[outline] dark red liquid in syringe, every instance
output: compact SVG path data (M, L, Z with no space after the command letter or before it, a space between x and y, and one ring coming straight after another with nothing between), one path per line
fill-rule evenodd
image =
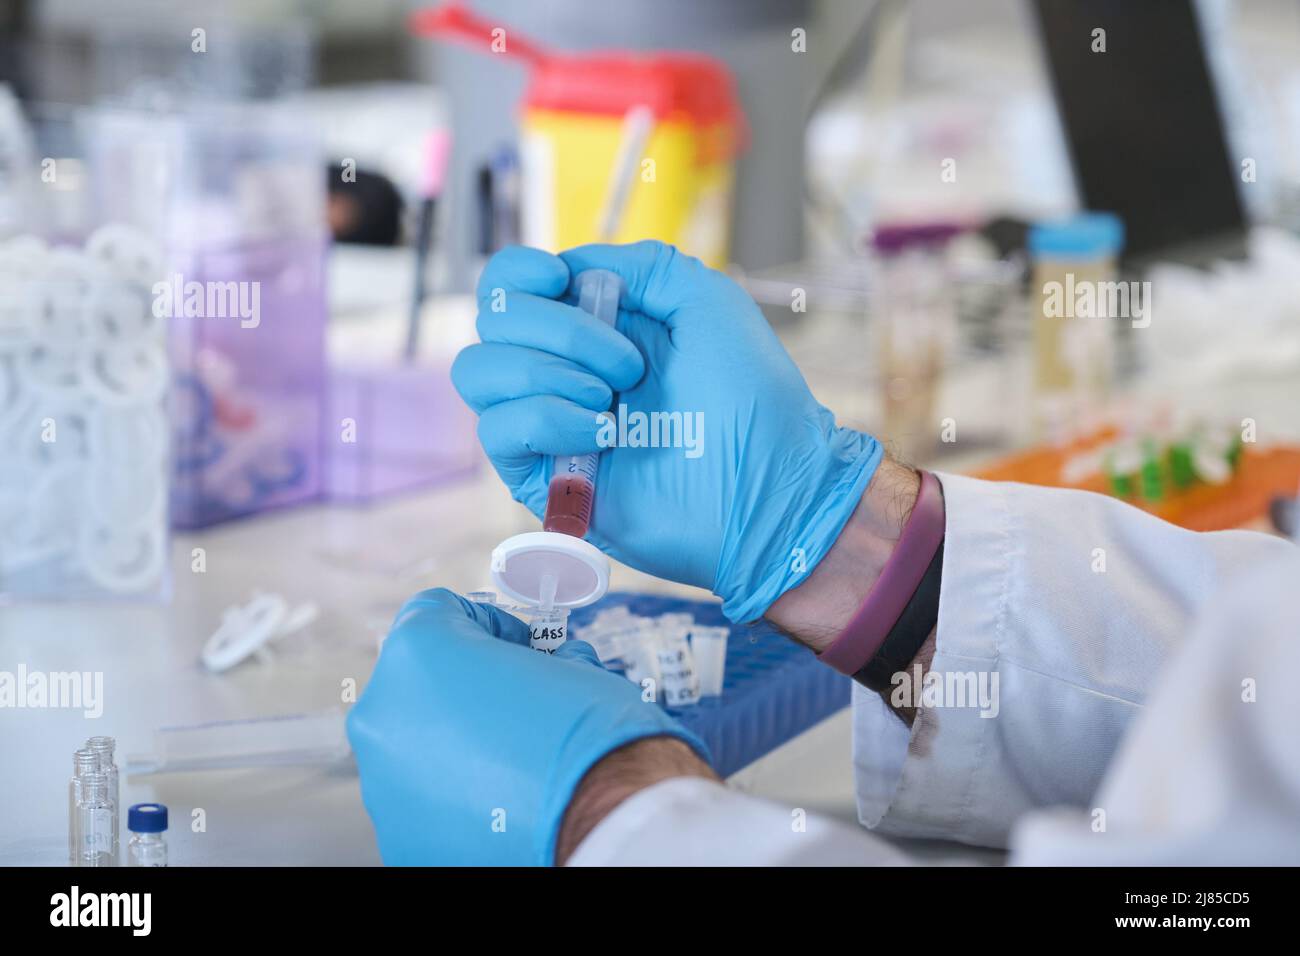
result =
M584 537L590 526L594 496L594 485L587 476L580 474L565 475L557 474L550 481L543 525L544 530L563 533L578 537Z

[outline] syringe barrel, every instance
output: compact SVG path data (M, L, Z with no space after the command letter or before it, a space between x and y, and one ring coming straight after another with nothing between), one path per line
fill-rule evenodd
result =
M554 456L546 510L543 523L544 529L582 537L587 533L594 508L595 486L599 463L599 454ZM592 269L579 274L575 280L579 307L611 327L615 327L623 283L618 275L607 270Z

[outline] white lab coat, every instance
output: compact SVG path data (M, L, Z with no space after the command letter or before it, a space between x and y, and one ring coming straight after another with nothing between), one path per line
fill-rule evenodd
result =
M979 706L924 708L909 730L876 695L854 686L854 754L859 819L878 834L940 838L1009 849L1012 864L1300 864L1300 695L1293 686L1300 671L1300 550L1280 539L1248 532L1190 533L1101 495L943 476L948 527L933 672L997 673L997 716L982 716ZM895 864L909 862L903 853L874 834L797 812L699 779L677 779L642 791L616 808L576 849L570 864Z

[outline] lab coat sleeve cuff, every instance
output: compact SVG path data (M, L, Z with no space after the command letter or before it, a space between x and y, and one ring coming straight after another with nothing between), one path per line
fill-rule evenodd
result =
M1012 820L1021 809L1013 799L1001 808L994 794L1007 795L992 778L999 774L995 715L998 637L1006 616L1013 547L1005 486L952 475L940 475L946 504L946 534L942 591L937 629L939 638L930 673L971 675L962 685L975 693L977 705L983 684L990 707L922 708L910 730L877 693L854 686L854 758L859 817L863 824L887 835L954 839L985 846L1003 846ZM894 693L913 692L918 674L910 673L895 685Z
M1106 768L1164 664L1184 640L1203 603L1219 586L1226 569L1265 560L1287 545L1265 535L1236 531L1196 534L1114 499L1093 493L944 475L946 534L935 656L921 684L918 718L909 733L880 699L859 691L854 697L855 764L861 821L888 834L943 837L986 846L1004 846L1013 820L1030 809L1048 806L1089 807ZM894 687L893 692L915 688L915 670Z

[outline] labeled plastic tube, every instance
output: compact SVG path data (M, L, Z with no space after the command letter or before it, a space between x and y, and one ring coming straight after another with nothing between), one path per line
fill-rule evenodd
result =
M552 653L567 640L569 609L554 606L557 578L547 574L543 579L543 607L517 608L499 604L495 592L487 590L466 593L466 599L476 603L500 607L508 611L527 612L531 648L546 653Z
M599 457L598 453L554 456L543 529L583 538L589 529L594 503ZM622 284L618 276L606 270L589 270L578 275L575 281L579 307L611 327L615 327Z
M529 624L530 634L530 648L551 654L567 640L568 609L555 607L555 600L559 579L553 574L542 574L540 589L541 604L539 608L530 614Z
M567 634L569 611L565 608L554 608L548 611L539 609L532 613L529 619L530 645L532 649L553 654L567 639Z
M607 666L614 664L625 668L627 661L635 657L637 632L637 622L643 619L631 615L625 605L618 605L611 609L603 610L596 614L595 618L575 635L592 646L601 662Z
M652 625L648 628L638 628L626 636L623 642L623 658L626 665L625 677L642 688L643 698L647 700L658 698L662 691L662 678L657 629Z
M670 707L694 706L700 700L700 686L691 649L684 634L674 628L661 628L655 645L666 704Z
M690 643L701 696L721 696L724 682L728 638L731 631L726 627L694 627L691 632Z

